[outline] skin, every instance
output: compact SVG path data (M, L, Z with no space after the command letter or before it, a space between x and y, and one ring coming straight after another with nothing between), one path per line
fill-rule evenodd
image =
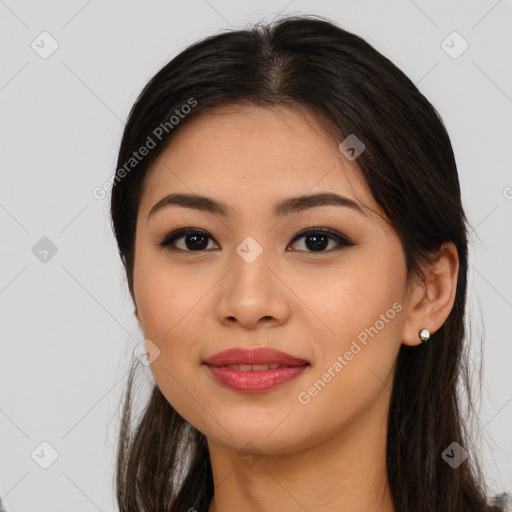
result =
M234 105L213 108L184 125L150 170L143 191L137 220L133 295L136 315L145 337L160 351L150 368L158 386L177 412L207 437L216 489L209 511L288 512L393 511L385 468L386 425L395 361L401 344L420 345L418 331L425 326L432 334L444 323L454 303L458 266L457 252L452 242L443 245L437 265L427 270L428 280L407 280L404 254L398 236L383 215L364 182L357 161L345 159L324 120L307 109ZM311 366L296 379L261 395L241 393L220 385L201 362L226 348L270 346L309 361ZM289 197L327 191L349 197L362 206L364 215L350 208L333 205L312 208L277 219L272 212L275 202ZM400 308L362 348L307 404L297 400L349 349L360 333L383 317L395 302ZM171 191L204 195L229 204L234 213L228 217L174 205L147 217L153 205ZM184 251L174 253L158 245L172 230L185 227L203 229L211 236L203 252L191 250L184 236L173 244ZM331 228L348 238L354 245L346 247L333 238L319 253L306 244L306 236L293 241L303 228ZM264 251L250 264L235 251L248 235L254 238Z

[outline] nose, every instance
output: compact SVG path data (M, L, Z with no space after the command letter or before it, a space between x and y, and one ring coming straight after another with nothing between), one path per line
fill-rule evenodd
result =
M221 323L229 327L239 326L249 330L253 330L262 327L275 327L287 322L290 315L290 292L273 269L270 255L264 251L253 261L245 259L236 252L230 260L230 270L221 281L217 290L216 304L217 320Z

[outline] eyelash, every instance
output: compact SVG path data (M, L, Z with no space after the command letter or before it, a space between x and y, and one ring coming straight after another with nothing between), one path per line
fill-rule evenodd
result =
M308 229L300 232L289 242L292 243L301 238L307 237L308 235L317 234L325 235L332 240L338 242L339 246L333 250L333 249L318 251L297 251L313 254L328 254L338 250L342 247L355 245L345 236L333 230L325 228L308 228ZM202 249L195 251L177 248L172 245L175 241L190 234L196 234L204 236L214 240L209 234L208 232L197 228L181 228L168 234L158 245L172 252L198 253L207 252L207 249Z

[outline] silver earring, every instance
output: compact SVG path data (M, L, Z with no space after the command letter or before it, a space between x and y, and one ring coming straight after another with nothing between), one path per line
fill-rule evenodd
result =
M424 328L419 331L419 336L423 344L429 340L430 336L428 329Z

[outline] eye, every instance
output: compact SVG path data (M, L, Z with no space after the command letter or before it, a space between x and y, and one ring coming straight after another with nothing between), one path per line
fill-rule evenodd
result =
M166 250L177 252L179 251L188 252L204 252L208 247L208 239L214 240L206 231L196 228L182 228L170 233L158 245L166 248ZM319 253L326 252L333 252L332 246L328 251L325 250L329 243L334 241L338 247L349 246L355 245L346 237L335 231L325 228L309 228L293 238L292 243L302 238L305 238L305 245L308 250L299 250L299 252L314 252ZM182 239L184 239L179 248L177 243ZM334 250L337 250L336 245Z
M333 252L332 246L329 251L324 251L331 241L337 242L338 246L333 249L337 250L343 246L349 246L356 245L348 240L348 238L335 231L325 228L310 228L297 235L292 241L292 243L302 238L305 238L304 245L310 250L304 252L314 252L318 253L327 252Z
M207 240L211 238L207 232L199 229L184 228L175 231L166 236L162 242L157 245L164 247L170 251L182 251L189 252L204 251L208 245ZM181 239L185 239L184 242L185 247L177 247L173 244Z

